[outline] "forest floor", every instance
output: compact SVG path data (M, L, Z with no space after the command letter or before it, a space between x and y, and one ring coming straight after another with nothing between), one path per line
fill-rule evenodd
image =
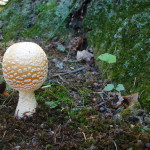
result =
M47 79L41 88L35 92L38 105L37 112L30 118L25 117L24 119L18 120L13 116L17 105L18 96L18 92L8 88L7 90L9 96L0 95L0 149L3 150L104 150L125 150L150 149L150 130L149 123L150 113L140 108L139 103L136 110L132 108L130 102L138 99L137 93L124 97L121 93L115 92L106 92L103 90L107 83L112 83L108 80L101 79L101 74L95 65L94 58L87 60L77 61L76 56L78 50L76 48L79 46L80 42L77 37L70 45L63 42L64 41L54 42L49 42L43 47L48 57L49 63L49 70ZM0 52L1 60L5 50L1 47ZM42 45L42 41L38 40L40 42L34 41L40 45ZM65 52L59 51L65 48ZM14 43L8 43L8 46ZM74 49L70 48L72 47L77 47ZM0 75L2 75L2 71L0 71ZM61 48L57 47L61 46Z

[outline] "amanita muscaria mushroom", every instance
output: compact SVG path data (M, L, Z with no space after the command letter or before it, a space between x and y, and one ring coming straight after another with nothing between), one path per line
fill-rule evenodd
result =
M41 47L34 43L30 42L22 42L14 44L7 49L4 55L2 64L2 68L5 81L13 88L19 91L19 99L17 107L15 112L15 116L18 118L22 118L25 116L32 116L32 114L36 111L37 103L35 99L34 91L41 87L47 76L48 68L48 62L47 57L45 53Z

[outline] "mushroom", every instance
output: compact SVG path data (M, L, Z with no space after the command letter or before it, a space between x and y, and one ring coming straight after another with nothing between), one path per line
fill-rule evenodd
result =
M41 86L46 79L48 70L48 62L46 54L40 46L34 43L30 42L20 42L15 44L14 44L7 49L4 55L2 64L2 68L5 81L13 88L18 91L19 91L19 99L15 113L15 116L19 119L24 117L25 116L32 116L32 114L36 112L37 103L35 97L34 91L41 87Z

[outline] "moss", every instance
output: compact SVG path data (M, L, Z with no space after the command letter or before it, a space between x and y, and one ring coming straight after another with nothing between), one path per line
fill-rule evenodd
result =
M132 112L130 108L126 108L128 109L125 109L120 113L123 118L123 119L128 120L129 117L131 116Z
M140 101L143 106L150 109L149 101L150 103L149 92L150 92L149 85L148 72L150 71L148 67L148 63L149 55L148 51L149 41L148 35L149 31L149 18L147 0L142 0L120 1L122 2L116 1L111 1L113 0L107 1L104 0L100 1L93 1L89 5L86 18L84 20L84 29L87 34L86 34L89 43L94 49L95 59L101 54L107 52L113 54L117 56L117 63L110 65L109 69L106 71L108 65L97 60L97 64L104 73L106 70L105 76L109 79L113 80L114 82L124 84L127 93L140 92L141 96L140 97Z
M61 90L64 94L67 90L62 87L58 86L52 86L54 87L38 91L36 91L36 96L39 92L38 101L38 106L37 111L32 118L28 118L19 120L16 120L13 115L17 104L18 95L16 98L17 93L11 97L7 98L7 102L9 102L9 107L5 107L0 109L0 123L1 127L0 134L0 149L11 149L19 145L23 149L32 149L34 145L28 145L25 143L31 143L35 138L38 140L37 149L44 149L48 148L55 149L87 149L91 148L100 149L115 149L114 143L116 143L118 149L122 149L123 150L128 149L131 147L134 149L138 149L140 140L142 144L141 149L144 148L145 144L149 142L149 136L150 131L148 125L146 128L145 124L135 124L132 127L129 122L122 120L116 121L109 119L101 119L99 118L95 109L90 110L85 108L71 115L68 119L66 118L70 112L66 109L60 109L59 107L51 109L45 105L44 101L49 99L54 100L54 96L51 96L50 89L57 95ZM84 121L80 122L80 118L84 118ZM94 119L93 119L92 115L97 115ZM6 132L7 130L7 134L3 134ZM43 98L39 96L43 96Z
M65 109L68 105L71 106L73 102L73 100L69 95L69 90L66 88L62 86L57 85L59 86L52 85L52 87L50 88L48 88L36 96L36 99L41 101L41 100L45 102L46 103L48 107L53 108L58 107L56 106L61 106L61 108Z
M3 35L7 41L10 40L14 39L29 38L38 38L36 37L44 38L48 39L47 38L56 28L59 23L60 23L64 16L68 11L73 3L74 2L64 3L59 3L59 1L51 0L44 1L40 0L38 1L26 0L26 2L19 0L11 0L5 8L1 13L0 18L2 21L3 26L2 31L3 31ZM62 26L60 32L56 35L59 37L63 39L67 38L68 32L69 34L69 29L66 28L64 23L64 26ZM61 11L61 15L59 14Z
M0 13L4 8L4 6L0 6Z
M89 104L91 100L92 99L87 96L92 92L92 90L84 87L79 89L79 93L82 98L83 105Z

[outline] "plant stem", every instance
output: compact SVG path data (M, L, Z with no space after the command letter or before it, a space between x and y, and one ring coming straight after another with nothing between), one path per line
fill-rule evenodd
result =
M110 65L108 65L106 69L104 71L102 75L102 79L103 77L107 71L110 67Z

